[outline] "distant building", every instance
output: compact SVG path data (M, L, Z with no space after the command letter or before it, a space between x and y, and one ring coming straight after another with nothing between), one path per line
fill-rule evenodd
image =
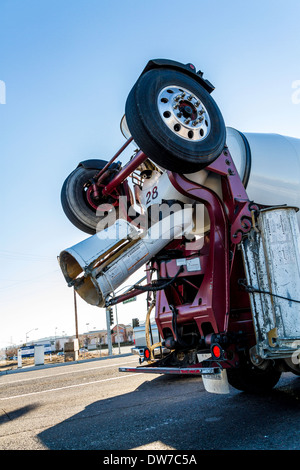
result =
M84 347L90 349L96 349L102 345L107 345L107 330L95 330L89 331L79 335L79 347ZM51 336L27 343L29 347L29 345L34 345L51 344L51 352L60 351L64 350L65 343L72 341L76 335L66 336ZM120 326L115 325L111 330L112 334L111 335L113 344L122 343L133 342L133 329L131 325L118 324ZM118 326L119 328L119 337L118 334Z
M70 336L57 336L55 337L51 336L47 338L43 338L35 341L31 344L39 345L51 343L51 350L52 352L62 350L64 349L64 344L69 341L70 341Z
M133 340L133 330L132 326L128 325L121 324L117 325L115 325L112 330L112 344L120 342L121 343L132 342Z
M108 341L107 340L107 330L100 330L96 331L95 330L79 335L85 347L89 349L95 349L102 345L107 345ZM111 331L112 344L132 342L133 340L133 329L131 325L118 324L119 326L115 325ZM118 328L119 330L119 337L118 334Z

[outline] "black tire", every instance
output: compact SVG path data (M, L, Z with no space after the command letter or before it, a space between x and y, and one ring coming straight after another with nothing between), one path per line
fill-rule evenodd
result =
M281 376L281 371L277 370L270 361L268 365L265 369L261 369L255 366L250 362L245 363L240 367L236 369L227 369L227 376L229 384L238 390L253 394L262 394L270 392L272 389L278 382Z
M287 358L282 360L284 361L286 367L288 370L289 371L298 376L300 376L300 364L298 363L294 363L291 358Z
M95 169L87 168L83 166L78 166L66 179L62 187L61 194L61 203L65 214L73 225L82 231L92 235L97 232L97 226L103 217L97 216L95 207L91 207L87 200L85 186L86 183L96 175L100 170L100 168ZM107 162L102 160L103 168ZM109 203L109 200L99 202L100 205L103 202Z
M160 166L168 170L184 173L190 173L198 171L210 164L220 155L224 147L226 139L226 130L223 118L219 109L212 97L200 84L191 77L175 70L167 69L154 69L147 72L140 77L130 92L127 98L125 112L128 128L134 140L142 151L152 160ZM180 92L184 92L188 99L179 100ZM178 105L178 113L174 109L174 103ZM165 102L168 110L163 112ZM185 124L189 119L193 119L190 124ZM168 99L167 92L172 97ZM197 120L202 120L198 124ZM199 114L203 111L203 115Z

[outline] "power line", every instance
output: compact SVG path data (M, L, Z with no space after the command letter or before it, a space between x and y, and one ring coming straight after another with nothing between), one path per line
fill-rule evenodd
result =
M27 260L34 261L39 261L43 262L48 261L56 261L56 257L47 256L43 255L39 255L30 253L19 252L13 251L4 250L0 250L0 256L9 257L15 259L20 259L20 257Z
M28 279L16 280L11 280L9 281L14 283L9 285L8 286L4 286L0 287L0 291L3 291L8 289L13 288L21 284L35 283L45 278L45 277L60 271L61 270L57 269L49 272L46 272L40 275L33 278ZM3 282L6 280L6 279L2 280L0 281Z

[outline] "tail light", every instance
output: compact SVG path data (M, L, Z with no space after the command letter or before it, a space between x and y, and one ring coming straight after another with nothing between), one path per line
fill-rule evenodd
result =
M211 351L213 359L219 360L223 358L223 350L219 344L217 343L215 343L211 345Z
M150 350L147 348L145 348L144 353L144 360L148 360L146 361L150 360L151 356Z

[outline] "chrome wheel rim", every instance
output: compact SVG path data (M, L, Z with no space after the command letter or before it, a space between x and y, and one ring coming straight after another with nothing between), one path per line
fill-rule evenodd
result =
M172 85L162 89L158 96L157 104L160 115L165 125L176 135L188 141L202 141L209 135L211 128L211 122L207 110L201 100L195 94L184 88Z

